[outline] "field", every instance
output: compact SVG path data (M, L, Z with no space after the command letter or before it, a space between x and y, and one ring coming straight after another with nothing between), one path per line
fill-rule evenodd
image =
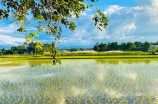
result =
M52 60L48 59L38 60L28 60L12 58L10 59L4 58L0 60L0 102L3 104L153 104L157 104L158 100L158 70L158 58L131 59L75 59L62 59L62 64L60 65L52 66Z
M111 53L105 52L61 52L60 54L60 58L63 59L121 59L119 58L123 59L128 58L126 59L135 58L140 58L138 59L147 58L158 58L158 54L154 55L150 55L150 54L146 52L137 51L135 52L109 52ZM21 54L17 55L4 55L0 56L0 58L4 58L17 59L49 59L53 58L51 56L51 54Z

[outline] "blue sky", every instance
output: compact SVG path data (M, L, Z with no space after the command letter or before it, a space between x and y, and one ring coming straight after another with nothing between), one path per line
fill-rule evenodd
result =
M97 8L101 10L106 16L110 20L108 23L109 25L106 30L100 31L94 26L94 21L92 21L92 18L94 14L91 10L87 10L83 13L81 14L79 20L77 21L75 17L71 19L76 22L76 27L77 25L76 31L72 32L68 29L66 29L63 25L63 31L61 35L61 39L59 44L60 48L82 47L92 48L97 42L101 42L106 43L111 42L115 42L117 41L118 43L125 42L130 42L139 41L146 42L144 41L154 42L158 41L158 11L157 13L158 7L158 0L99 0L98 2L92 3L94 5L93 9ZM5 20L4 19L0 20L0 48L9 48L12 46L17 46L21 44L25 41L25 37L24 34L16 32L17 26L14 25L16 24L11 24L12 19L10 16L9 21ZM33 40L39 40L39 39L44 43L51 43L54 39L55 38L44 33L38 33L41 35ZM28 28L29 28L29 32L32 32L37 31L34 27L30 25ZM29 17L31 22L36 26L36 22L34 21ZM87 3L86 0L85 3Z

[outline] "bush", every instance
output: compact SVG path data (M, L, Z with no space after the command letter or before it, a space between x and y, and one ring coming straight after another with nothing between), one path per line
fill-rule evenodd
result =
M0 53L0 56L4 55L2 54L4 53Z
M154 45L155 46L151 46L149 50L151 55L152 53L154 55L156 53L157 49L158 48Z

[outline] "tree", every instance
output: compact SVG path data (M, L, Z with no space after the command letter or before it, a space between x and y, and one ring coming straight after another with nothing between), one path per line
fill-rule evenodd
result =
M94 47L93 46L94 51L99 51L99 45L98 41Z
M86 49L84 48L80 48L81 51L86 51Z
M32 41L28 46L28 50L29 52L32 51L36 54L37 49L40 49L38 50L42 49L43 44L39 41L34 42Z
M112 42L111 45L112 50L118 50L118 43L116 42Z
M27 34L28 33L27 26L29 24L31 24L27 17L27 15L32 15L33 19L37 21L38 25L39 26L34 26L39 32L43 31L50 35L56 36L55 37L55 41L52 42L52 45L56 43L54 42L58 42L59 44L59 38L60 40L62 29L60 25L59 27L59 23L63 24L64 25L70 29L72 31L74 31L76 27L75 23L74 22L69 20L70 17L71 19L74 14L77 20L79 17L80 13L85 11L87 7L88 8L92 8L93 5L89 3L89 1L88 0L86 1L90 4L88 5L87 6L84 2L84 0L1 0L1 4L3 7L4 8L0 9L0 19L8 19L9 15L13 16L13 21L11 21L11 23L15 22L17 23L19 22L21 24L17 31L26 34L26 40L23 45L27 45L35 36L39 36L40 35L36 32L31 33ZM95 22L95 26L97 26L97 30L98 29L102 31L102 26L105 30L108 25L107 21L108 22L109 21L105 16L105 14L99 11L101 10L98 9L97 8L94 16L93 19ZM95 2L95 0L90 0L92 1L90 2ZM56 48L55 44L52 48ZM22 24L25 23L24 25Z
M111 45L110 41L109 43L108 41L107 50L112 50Z
M2 51L3 54L6 54L7 50L3 48Z
M82 51L78 48L71 48L70 50L71 52L74 51Z
M105 44L101 43L100 45L99 43L99 50L97 51L106 51L107 47L107 44Z
M11 47L12 54L13 52L18 50L17 47L13 46L14 47Z
M43 46L42 50L45 52L50 52L51 50L51 44L43 44Z
M154 44L154 46L150 46L149 52L151 53L149 54L155 54L157 50L157 48Z
M126 42L125 44L124 42L120 44L119 47L123 52L126 48Z
M142 42L136 41L134 43L136 47L136 51L137 51L141 50Z
M146 52L148 51L151 45L149 42L145 41L145 43L143 43L143 47L142 50Z
M130 42L127 42L126 47L127 50L129 51L136 47L134 43Z

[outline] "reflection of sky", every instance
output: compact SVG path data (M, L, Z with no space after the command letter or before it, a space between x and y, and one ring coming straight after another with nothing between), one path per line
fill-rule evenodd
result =
M158 89L158 74L157 70L158 66L157 62L152 61L148 64L142 63L131 63L131 64L120 62L118 64L114 64L104 63L105 64L98 63L94 60L62 60L62 65L52 67L52 64L45 65L44 63L39 66L30 67L29 65L30 62L24 61L26 62L20 62L23 66L10 66L4 67L0 66L0 87L2 88L0 91L7 89L8 88L3 86L8 86L8 83L12 84L12 86L22 86L19 88L27 90L27 85L30 90L35 90L35 88L38 88L40 92L47 94L47 97L54 96L58 96L58 97L62 96L61 104L65 101L68 96L73 97L81 97L82 95L86 97L91 97L89 96L95 97L104 95L103 97L107 97L112 98L115 96L116 99L133 96L132 100L139 97L139 102L143 96L146 97L148 96L148 86L150 90L149 96L157 98L156 94ZM144 92L140 89L143 88ZM126 86L126 92L124 91ZM37 95L38 97L38 92Z

